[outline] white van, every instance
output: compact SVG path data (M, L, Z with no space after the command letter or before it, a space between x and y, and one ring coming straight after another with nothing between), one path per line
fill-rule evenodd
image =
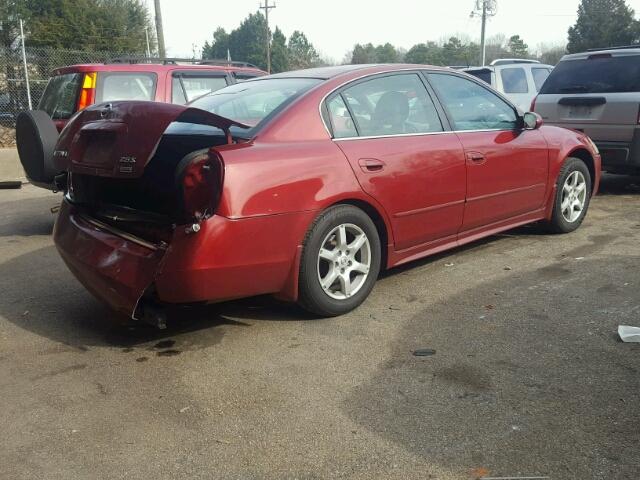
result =
M475 67L463 69L463 71L482 80L507 97L523 112L529 111L531 103L552 70L554 66L542 64L536 60L518 59L499 59L494 61L487 67Z

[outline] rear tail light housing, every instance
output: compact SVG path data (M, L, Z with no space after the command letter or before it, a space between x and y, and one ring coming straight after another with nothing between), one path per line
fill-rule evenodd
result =
M97 72L89 72L84 74L83 82L78 101L77 110L81 110L95 103L96 89Z
M214 150L195 152L186 156L177 167L177 179L180 195L180 201L186 222L198 222L213 215L221 197L224 173L224 164L220 155Z
M535 107L537 98L537 94L532 100L531 102L529 111L531 112L535 112Z

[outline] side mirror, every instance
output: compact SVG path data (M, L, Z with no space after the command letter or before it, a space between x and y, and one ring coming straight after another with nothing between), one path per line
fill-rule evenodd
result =
M539 129L543 125L543 121L542 117L538 114L534 112L526 112L523 117L524 128L527 130L534 130Z

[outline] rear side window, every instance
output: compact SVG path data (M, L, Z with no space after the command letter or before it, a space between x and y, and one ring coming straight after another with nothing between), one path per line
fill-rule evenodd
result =
M336 95L327 105L328 110L334 137L334 138L357 137L357 132L353 120L341 95Z
M525 70L522 68L505 68L500 72L503 85L504 93L511 94L528 93L528 88Z
M135 72L98 72L96 92L96 103L109 101L128 100L143 100L154 101L155 95L157 77L155 73Z
M540 94L604 93L627 92L640 92L640 55L624 55L612 56L608 54L593 54L588 59L568 60L562 61L555 67L542 87Z
M465 72L481 80L490 85L491 85L492 81L491 76L491 70L477 70L473 71L469 71Z
M83 75L79 73L56 75L50 79L37 108L46 112L54 119L69 119L76 110L79 92Z
M536 91L540 91L541 88L545 81L548 77L550 73L550 70L546 68L532 68L531 70L536 90Z
M343 94L355 118L356 125L361 136L374 136L436 132L444 130L434 105L424 85L417 74L403 74L377 78L362 82L344 90Z
M172 103L180 104L184 104L204 95L218 90L227 86L226 77L222 76L190 75L178 74L172 78Z

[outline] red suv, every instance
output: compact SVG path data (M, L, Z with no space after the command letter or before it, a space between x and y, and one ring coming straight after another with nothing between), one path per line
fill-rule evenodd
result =
M238 82L268 74L254 65L242 62L210 61L204 60L200 61L173 59L122 58L106 64L78 64L54 70L37 108L46 112L54 121L58 130L62 129L70 117L76 112L92 104L120 100L144 100L180 104L184 104L200 96Z

